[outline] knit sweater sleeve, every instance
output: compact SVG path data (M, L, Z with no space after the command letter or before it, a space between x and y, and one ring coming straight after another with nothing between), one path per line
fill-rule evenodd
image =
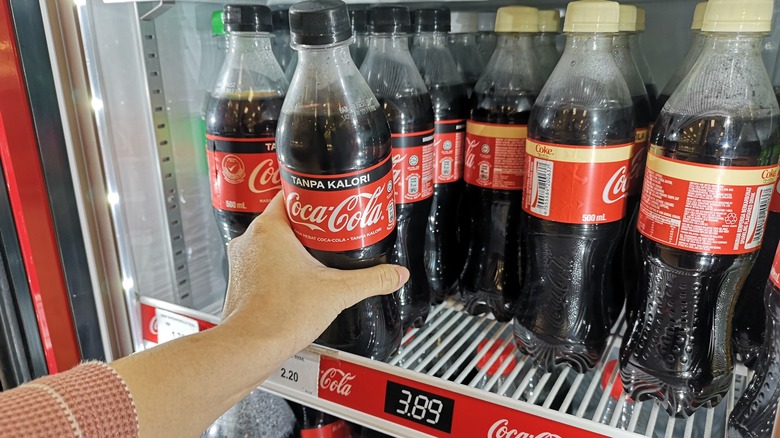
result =
M11 390L0 392L0 437L97 437L133 437L138 435L137 416L131 395L121 377L108 365L96 362L89 362L63 373L38 379Z

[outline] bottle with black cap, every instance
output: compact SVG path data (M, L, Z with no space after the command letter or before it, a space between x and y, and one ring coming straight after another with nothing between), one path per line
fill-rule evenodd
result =
M410 279L397 293L403 328L421 327L427 317L430 307L430 296L424 260L424 245L428 219L432 204L434 168L434 116L430 95L408 49L408 41L411 31L409 10L402 6L378 6L367 9L370 35L369 51L360 70L383 108L391 128L396 211L398 219L398 235L390 261L407 267L411 274Z
M435 150L434 169L434 192L425 243L425 262L431 294L431 302L436 305L455 292L465 256L459 243L457 213L463 188L462 175L466 120L468 113L468 102L465 85L447 46L447 33L450 27L450 12L446 9L420 9L414 12L416 29L412 50L412 57L429 91L433 105L435 121L434 146Z
M273 41L272 46L274 54L282 69L285 70L289 64L293 55L293 51L290 46L289 19L287 6L283 6L278 9L273 10Z
M275 135L277 122L288 84L271 48L272 19L270 8L258 5L226 5L223 11L224 28L229 37L229 51L210 97L205 116L208 161L214 211L225 243L243 233L255 217L263 212L280 188L278 165L275 152Z
M298 53L299 62L283 107L277 131L277 149L286 207L293 231L312 256L327 266L340 269L359 269L388 262L396 238L390 131L384 112L352 60L349 51L352 35L347 7L340 0L312 0L295 4L290 8L291 44ZM368 298L343 311L317 339L318 343L380 361L386 360L398 349L401 339L401 327L397 303L393 294Z
M354 41L350 46L350 52L357 67L360 68L368 50L369 41L367 32L366 13L365 9L350 9L350 19L352 27Z

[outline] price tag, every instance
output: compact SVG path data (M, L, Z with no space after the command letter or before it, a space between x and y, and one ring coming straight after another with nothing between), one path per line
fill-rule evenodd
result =
M314 396L318 395L318 384L320 357L319 355L305 351L301 351L290 358L272 375L267 380L286 387L290 389Z
M158 308L156 310L158 344L199 332L199 327L198 322L194 319L162 309Z

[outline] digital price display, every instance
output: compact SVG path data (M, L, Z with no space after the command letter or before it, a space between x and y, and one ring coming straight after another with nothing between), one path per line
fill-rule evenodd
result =
M385 413L406 419L438 430L447 433L451 432L455 401L451 399L396 383L388 380L387 383L384 409Z

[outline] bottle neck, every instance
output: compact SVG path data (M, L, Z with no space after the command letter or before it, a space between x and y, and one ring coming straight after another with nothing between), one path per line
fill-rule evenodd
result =
M569 33L567 36L566 45L563 56L569 56L576 55L581 56L606 55L611 56L611 51L614 37L621 34L609 33Z
M453 34L450 34L450 39L453 43L462 44L476 44L476 34L470 33L457 33Z
M534 44L534 38L539 34L531 33L509 33L503 32L497 34L496 51L501 50L521 51L524 50L533 50Z
M332 67L340 67L350 65L354 67L354 63L349 50L349 46L352 40L350 39L342 42L327 46L303 46L297 45L292 47L298 52L298 63L297 70L304 68L317 70L328 69Z
M272 34L268 33L242 32L236 32L228 34L228 53L231 54L249 54L264 50L271 50L271 38Z
M409 51L409 46L408 42L409 34L397 34L375 33L370 35L369 46L371 50L380 51Z
M762 62L763 42L765 35L761 33L742 33L738 34L732 33L701 33L702 57L707 56L716 56L720 58L725 55L733 59L735 64L738 62Z
M536 38L540 46L555 46L557 42L558 33L549 32L544 32L538 34Z
M446 47L447 41L447 34L442 32L428 32L424 33L419 33L414 36L413 42L413 46L417 47L426 48L441 48Z

